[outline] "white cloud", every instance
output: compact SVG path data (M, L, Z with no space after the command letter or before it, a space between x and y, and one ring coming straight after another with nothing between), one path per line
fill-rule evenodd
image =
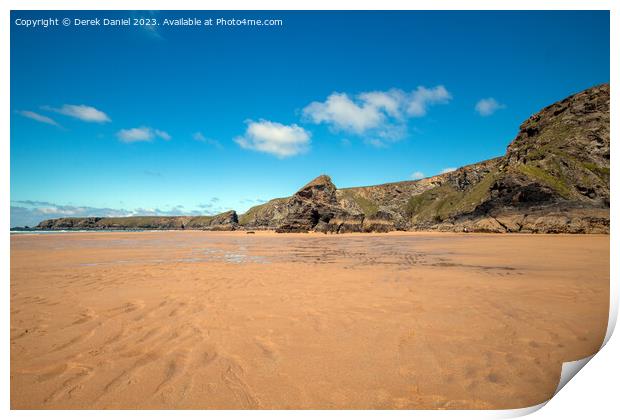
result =
M123 129L117 132L117 136L121 141L126 143L141 142L150 142L156 137L160 138L167 141L171 139L171 136L166 132L161 130L155 129L148 127L137 127L139 128Z
M425 177L424 173L419 171L416 171L411 174L411 179L416 180L417 180L421 179Z
M123 129L118 131L117 135L121 141L128 143L134 142L147 141L151 141L153 138L153 131L149 128L144 127L140 128Z
M313 102L303 109L303 114L316 124L325 123L329 124L339 130L361 134L370 129L376 127L383 121L384 117L379 108L367 102L359 104L352 101L346 93L333 93L323 102Z
M440 174L443 174L451 172L456 170L458 168L452 167L447 167L449 168L445 168L441 170Z
M392 89L386 92L378 91L365 92L358 95L358 98L366 104L376 109L384 111L388 115L395 118L401 118L401 105L406 99L405 93L397 89Z
M83 121L101 123L110 122L111 120L106 113L91 106L85 105L76 105L65 104L61 108L43 107L43 109L49 110L57 113L79 119Z
M441 104L446 104L452 99L451 95L443 85L439 85L430 89L420 85L416 90L411 93L410 100L407 109L408 116L418 117L426 115L427 109L430 105Z
M26 110L22 111L17 111L18 113L24 117L43 123L52 125L60 127L59 126L59 124L54 120L53 119L35 112L34 112Z
M398 89L391 89L387 91L375 91L363 92L355 96L351 96L345 93L335 92L328 96L324 102L312 102L302 110L303 117L315 124L327 124L333 131L354 134L365 138L365 142L380 147L384 147L390 142L398 141L407 135L407 118L420 117L425 115L429 106L448 103L453 98L444 86L440 85L433 88L427 88L421 85L415 90L408 93Z
M272 154L280 158L290 157L307 151L310 144L310 133L296 124L286 125L265 120L255 121L249 120L245 122L248 124L245 134L234 139L242 148Z
M507 108L504 104L499 103L495 98L489 97L490 98L485 98L478 101L475 106L475 110L482 116L489 116L493 114L500 109Z

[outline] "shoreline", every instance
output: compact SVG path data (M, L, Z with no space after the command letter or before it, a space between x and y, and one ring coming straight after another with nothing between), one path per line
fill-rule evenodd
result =
M555 233L543 232L539 233L533 232L470 232L450 231L428 230L418 230L404 231L398 230L387 232L353 232L339 233L308 231L310 232L278 232L275 230L250 230L216 230L194 229L121 229L117 230L111 229L90 229L86 230L43 230L21 231L10 231L10 235L35 235L42 234L46 235L61 234L84 234L93 233L97 234L104 233L168 233L179 232L219 234L232 234L239 235L244 234L257 235L272 234L278 236L287 236L291 235L300 236L336 237L355 236L374 236L389 235L393 236L415 234L438 234L471 235L514 236L598 236L609 237L611 233L571 233L561 232Z

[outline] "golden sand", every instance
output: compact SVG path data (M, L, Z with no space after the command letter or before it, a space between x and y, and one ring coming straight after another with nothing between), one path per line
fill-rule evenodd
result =
M11 405L13 409L77 408L83 409L252 408L516 408L534 405L550 398L558 383L562 362L582 358L598 351L606 329L609 297L609 236L509 235L415 233L329 235L300 234L180 232L86 233L11 236Z

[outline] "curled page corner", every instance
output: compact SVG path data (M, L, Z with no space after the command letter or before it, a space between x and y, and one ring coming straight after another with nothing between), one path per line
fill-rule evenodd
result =
M596 353L592 355L578 360L562 363L562 369L560 379L557 387L554 393L554 396L584 367L594 356Z
M562 367L560 379L552 398L595 356L596 353L585 358L573 361L563 362ZM514 418L528 415L537 411L546 405L551 399L550 399L539 404L533 406L517 409L501 410L497 412L494 418Z
M581 359L562 363L562 367L560 379L552 398L598 353L608 342L614 332L617 320L618 312L618 303L619 299L616 293L610 290L610 305L609 318L606 333L602 344L598 351L591 355ZM506 418L511 417L523 416L535 412L544 406L549 400L535 406L514 410L506 410L512 412L507 414Z
M610 282L610 307L608 323L605 337L601 346L602 349L607 343L611 337L615 329L616 324L618 315L618 309L620 302L620 297L617 292L617 287L614 282Z
M514 418L521 417L531 414L537 411L546 405L549 400L533 406L515 409L499 410L494 413L493 418L502 419Z

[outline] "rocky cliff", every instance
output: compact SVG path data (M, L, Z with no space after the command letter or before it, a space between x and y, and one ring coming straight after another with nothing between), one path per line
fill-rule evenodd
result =
M281 232L300 232L315 231L329 233L362 232L385 232L395 230L431 230L485 232L586 233L609 233L610 175L610 107L609 84L603 84L576 94L543 109L523 123L517 136L509 145L504 156L460 168L452 172L420 180L399 182L373 186L337 189L328 176L322 175L310 182L290 197L276 199L252 208L238 217L234 211L215 216L185 217L68 218L44 221L37 227L43 229L195 229L220 230L247 229L271 229Z

